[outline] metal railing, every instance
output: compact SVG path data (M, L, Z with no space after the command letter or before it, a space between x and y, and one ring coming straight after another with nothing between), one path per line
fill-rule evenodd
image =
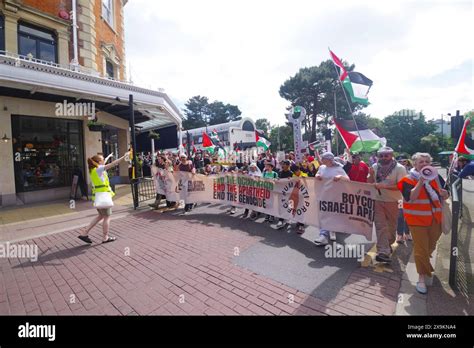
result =
M133 205L135 210L138 208L140 203L156 198L156 193L155 184L152 178L146 177L143 178L131 179L131 185L133 201Z
M458 252L458 233L459 221L461 217L462 203L462 179L457 179L451 184L452 204L452 221L451 242L450 255L449 278L449 283L451 287L455 289L457 288L456 279L457 264Z

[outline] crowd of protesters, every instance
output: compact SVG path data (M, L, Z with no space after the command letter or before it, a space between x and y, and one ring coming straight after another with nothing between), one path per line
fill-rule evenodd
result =
M432 158L428 153L416 153L411 159L406 156L394 157L394 150L389 147L382 147L376 152L367 155L367 164L360 153L345 152L344 156L335 156L332 152L317 153L316 157L306 153L302 160L298 162L293 152L285 153L284 157L268 151L260 154L252 160L221 164L216 156L205 152L198 153L190 157L183 153L158 153L155 163L150 166L150 174L157 175L159 169L165 169L169 171L183 171L208 175L217 175L223 173L234 173L270 179L283 179L297 177L311 177L317 180L351 181L372 184L376 190L374 220L376 236L376 262L391 263L394 243L402 243L413 242L415 263L420 277L416 289L424 295L427 291L425 281L426 277L430 277L433 271L429 258L435 247L441 233L441 206L449 194L444 188L445 182L441 176L431 181L425 180L419 173L423 167L431 164ZM241 217L255 220L263 214L265 222L276 222L276 229L282 229L290 223L282 218L276 219L272 216L245 209ZM321 229L314 243L319 246L326 245L337 239L335 231ZM474 165L461 158L456 169L459 176L472 174ZM166 201L166 207L160 208L160 202L167 198L157 193L156 202L150 205L157 209L177 209L177 203ZM305 225L296 223L297 233L301 234L305 232ZM184 215L188 214L193 208L194 204L185 204ZM227 212L232 215L236 213L236 206L230 206ZM143 162L150 163L151 156L145 156Z

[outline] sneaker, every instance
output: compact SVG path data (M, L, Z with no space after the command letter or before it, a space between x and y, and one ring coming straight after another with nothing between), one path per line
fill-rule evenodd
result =
M190 214L189 213L189 211L184 211L184 212L180 214L183 216Z
M283 228L286 224L286 222L280 221L279 220L276 226L277 229L279 229Z
M244 211L244 215L243 213L242 218L247 218L248 216L248 211L246 214Z
M328 239L324 236L320 235L314 242L317 246L323 246L328 244Z
M375 259L377 262L390 263L392 261L390 257L388 255L381 253L377 255L376 255Z
M331 231L330 232L330 239L329 237L330 241L336 241L336 233Z
M270 220L270 217L268 216L266 216L264 221L267 222L271 221Z
M253 221L255 221L258 217L259 216L255 213L252 213L250 216L250 220Z
M304 225L300 225L299 227L298 225L297 233L299 234L303 234L305 231L305 227Z
M237 209L233 208L228 212L232 215L235 214L236 210Z
M405 240L408 241L412 241L413 239L412 240L412 236L409 232L408 234L405 234Z
M423 283L417 282L416 285L416 289L418 293L423 294L427 294L427 288L425 284Z

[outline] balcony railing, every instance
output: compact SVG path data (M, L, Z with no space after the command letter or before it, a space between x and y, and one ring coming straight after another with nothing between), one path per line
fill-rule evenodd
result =
M79 65L68 65L60 64L35 58L0 50L0 64L4 64L44 72L87 81L122 89L155 96L168 99L162 88L156 91L136 86L129 82L117 80L115 79L101 76L99 72Z

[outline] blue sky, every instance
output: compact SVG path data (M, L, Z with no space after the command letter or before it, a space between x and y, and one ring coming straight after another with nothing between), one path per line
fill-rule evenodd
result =
M469 0L358 1L278 0L162 0L131 0L125 7L126 58L130 66L134 83L151 89L163 88L181 109L191 96L204 95L210 99L238 105L244 116L269 119L272 124L282 124L288 102L279 96L278 91L281 85L301 68L317 65L328 58L328 45L341 58L356 65L356 69L375 81L368 97L372 104L364 111L375 117L382 118L400 109L422 110L430 118L439 118L441 114L454 113L458 108L462 112L474 109L474 78L472 32L473 2Z

